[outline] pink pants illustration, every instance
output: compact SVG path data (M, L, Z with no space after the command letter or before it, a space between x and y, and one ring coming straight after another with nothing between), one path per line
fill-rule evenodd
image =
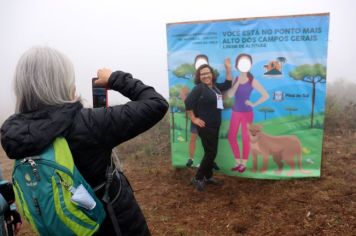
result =
M247 160L249 155L250 149L250 140L248 131L247 126L248 123L252 123L253 119L253 113L252 111L248 112L234 112L233 110L228 133L228 139L235 158L237 160L241 159L240 158L240 151L237 139L239 128L241 125L242 145L242 156L243 160Z

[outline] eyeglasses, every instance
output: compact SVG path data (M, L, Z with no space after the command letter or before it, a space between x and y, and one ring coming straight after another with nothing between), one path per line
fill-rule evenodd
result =
M211 74L211 72L206 72L204 73L200 73L200 76L206 76Z

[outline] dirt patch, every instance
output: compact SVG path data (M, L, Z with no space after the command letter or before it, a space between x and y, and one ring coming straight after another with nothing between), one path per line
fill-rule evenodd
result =
M283 181L246 179L221 175L217 172L217 177L224 181L224 185L220 187L208 186L205 192L196 192L190 183L190 179L195 174L195 169L173 169L171 165L167 122L162 124L118 148L123 164L125 172L134 188L137 199L147 219L152 235L272 235L356 235L356 135L349 136L332 134L325 134L322 164L322 178L318 178ZM13 163L5 157L4 151L0 150L1 159L4 175L9 180ZM26 223L19 235L34 235Z
M169 158L157 157L145 157L148 161L130 159L125 162L127 166L126 173L129 177L136 192L136 196L144 211L153 235L338 235L353 235L356 230L356 168L356 156L343 152L344 142L340 139L336 139L333 143L338 151L334 152L324 152L321 178L285 181L265 180L252 180L226 176L216 175L226 183L221 187L208 187L205 192L201 193L194 190L190 183L190 179L196 171L190 169L174 170L171 166Z

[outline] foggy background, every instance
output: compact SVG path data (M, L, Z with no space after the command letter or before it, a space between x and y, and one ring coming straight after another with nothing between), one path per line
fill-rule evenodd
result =
M230 0L210 1L206 0L144 1L132 0L128 1L100 0L63 0L59 1L33 0L0 0L0 125L14 110L15 100L12 81L14 70L17 62L22 53L33 46L48 46L53 47L66 54L71 60L75 66L77 93L85 99L84 106L91 106L91 78L95 76L97 69L104 67L129 72L136 78L140 79L145 83L153 86L168 99L168 89L166 27L166 23L206 20L215 20L254 17L309 14L316 13L330 13L327 73L328 90L335 94L341 93L330 84L337 82L338 87L350 91L342 94L348 99L354 98L352 87L348 85L356 79L356 71L352 56L356 55L356 29L353 25L356 20L355 8L352 0L298 0L250 1ZM123 103L127 100L112 91L109 95L109 104Z

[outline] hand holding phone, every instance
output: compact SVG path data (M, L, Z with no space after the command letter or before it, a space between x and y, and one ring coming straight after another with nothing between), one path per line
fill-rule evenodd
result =
M92 81L92 88L93 102L93 106L94 108L101 107L107 107L108 105L107 94L107 90L106 86L99 85L94 82L98 80L98 78L93 78Z
M97 74L98 81L97 79L96 84L97 85L104 87L107 87L108 83L108 81L112 73L111 69L105 68L101 68L103 69L98 69Z

